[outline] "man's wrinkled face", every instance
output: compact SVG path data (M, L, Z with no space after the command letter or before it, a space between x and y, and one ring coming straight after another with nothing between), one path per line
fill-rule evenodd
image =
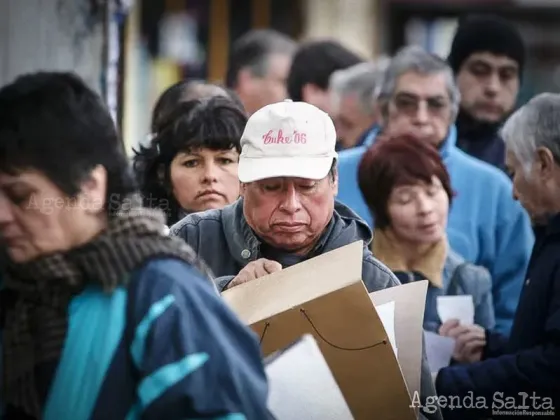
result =
M555 192L557 196L558 187L552 175L553 171L559 171L551 156L550 151L546 149L539 151L536 155L529 172L526 172L516 155L510 150L506 148L506 167L512 179L513 185L513 197L520 202L535 223L539 224L546 221L549 216L556 211L554 202ZM550 169L556 166L555 170Z
M334 208L334 201L337 190L338 180L335 173L334 180L331 174L320 180L284 177L267 179L246 184L242 184L241 191L244 201L244 213L247 223L263 241L277 249L301 255L307 254L315 245L332 217Z
M490 123L499 123L511 112L515 104L520 87L519 74L519 67L517 62L505 56L499 56L485 52L473 53L462 65L456 77L458 87L461 94L461 108L478 121Z
M447 86L446 74L442 73L429 74L425 75L414 72L407 72L400 76L397 80L394 92L387 105L388 109L385 130L389 136L412 135L417 136L438 147L445 139L452 121L452 105Z

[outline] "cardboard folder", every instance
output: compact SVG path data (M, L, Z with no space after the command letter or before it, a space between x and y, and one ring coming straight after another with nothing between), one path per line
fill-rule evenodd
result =
M265 356L283 348L307 333L314 336L349 406L354 418L358 420L376 418L387 420L408 420L416 417L402 372L385 330L361 279L363 243L359 241L275 273L232 288L222 293L223 297L242 320L252 327L260 338L262 350Z
M395 302L395 337L398 350L397 357L406 382L410 397L414 401L414 395L420 395L422 351L423 323L428 280L422 280L370 293L370 297L376 306L390 302Z

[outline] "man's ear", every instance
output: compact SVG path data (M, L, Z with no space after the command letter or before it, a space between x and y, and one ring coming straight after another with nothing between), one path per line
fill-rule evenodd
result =
M254 78L251 72L248 68L244 68L239 71L237 79L237 90L241 92L247 92L251 90L253 85L253 80Z
M302 88L302 101L312 103L316 102L315 98L319 95L324 95L324 91L316 85L312 83L306 83Z
M385 127L386 127L388 123L389 103L386 101L377 101L375 107L377 112L378 122L380 126Z
M247 184L240 182L240 186L239 190L240 192L240 196L243 197L245 196L246 188L247 188Z
M333 169L333 173L328 175L329 177L329 182L331 183L334 194L336 197L338 194L339 184L338 179L339 181L338 175L338 171L336 167Z
M536 162L533 164L537 165L537 169L539 174L539 178L544 181L548 180L553 174L556 163L554 157L552 153L549 148L543 147L538 147L536 151Z
M105 205L107 188L107 171L103 166L97 165L91 172L89 176L82 184L81 189L82 203L84 203L86 211L91 214L97 214L103 211Z

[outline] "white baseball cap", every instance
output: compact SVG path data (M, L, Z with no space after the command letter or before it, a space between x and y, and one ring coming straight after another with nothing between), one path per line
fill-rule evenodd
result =
M310 103L285 101L265 106L256 112L249 118L240 141L242 149L239 162L238 171L239 180L244 183L275 177L296 177L317 180L321 179L328 175L334 160L338 158L335 148L336 142L336 132L332 119L324 112Z

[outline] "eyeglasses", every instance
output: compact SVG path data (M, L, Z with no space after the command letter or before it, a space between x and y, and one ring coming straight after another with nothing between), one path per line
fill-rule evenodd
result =
M400 112L411 115L417 114L423 104L425 104L428 113L432 115L437 116L444 114L449 110L450 104L449 100L439 96L433 97L421 98L415 95L406 93L398 93L392 100L397 110Z

